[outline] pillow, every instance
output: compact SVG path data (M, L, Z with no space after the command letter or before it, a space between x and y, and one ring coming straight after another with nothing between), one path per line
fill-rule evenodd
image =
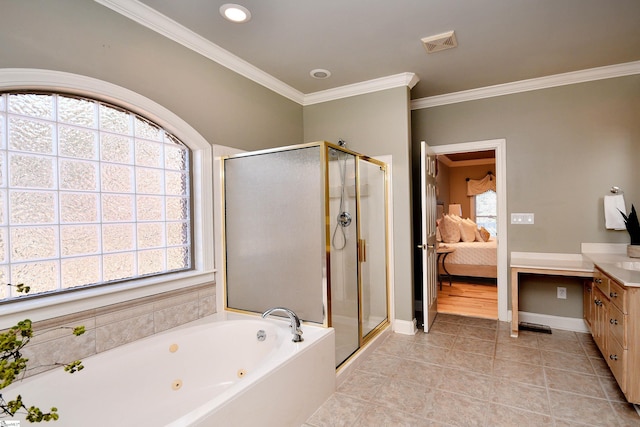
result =
M475 241L479 242L483 242L484 241L481 235L480 230L479 228L476 228L475 233Z
M475 232L477 229L477 225L471 220L468 218L460 221L459 224L460 231L461 237L462 242L474 242L476 237Z
M449 215L445 215L442 220L439 228L443 243L456 243L460 241L460 229L458 223L458 221Z
M480 228L480 233L482 240L482 241L486 242L489 241L490 237L490 232L483 227Z

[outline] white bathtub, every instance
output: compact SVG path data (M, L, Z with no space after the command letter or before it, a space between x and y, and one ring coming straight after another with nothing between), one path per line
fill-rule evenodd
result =
M20 393L28 406L35 405L46 411L53 406L57 407L61 418L53 425L74 427L81 426L150 426L300 426L335 390L334 336L333 329L302 325L304 342L292 343L288 321L229 313L220 313L151 337L84 359L85 370L70 375L61 368L31 377L1 391L6 401ZM260 342L256 336L259 330L266 331L266 339Z

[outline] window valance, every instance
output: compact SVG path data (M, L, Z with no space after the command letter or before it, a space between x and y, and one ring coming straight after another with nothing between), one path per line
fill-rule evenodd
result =
M488 174L483 178L479 180L474 180L467 177L467 196L473 196L484 193L489 190L496 191L496 181L495 177L492 172L488 172Z

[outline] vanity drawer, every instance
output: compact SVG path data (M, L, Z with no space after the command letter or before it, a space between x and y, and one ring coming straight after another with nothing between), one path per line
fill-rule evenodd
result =
M620 309L624 314L628 314L627 303L627 290L622 286L613 280L609 280L609 292L605 294L608 295L613 305Z
M609 305L608 320L609 336L614 338L620 345L621 343L622 348L627 349L627 315L623 314L619 309L619 308L611 304Z
M621 345L614 339L608 341L608 350L605 357L608 364L622 391L626 393L627 388L626 386L627 372L626 368L627 350L623 349Z
M604 295L609 296L609 279L604 273L597 269L595 269L593 276L593 282L595 286L599 288Z

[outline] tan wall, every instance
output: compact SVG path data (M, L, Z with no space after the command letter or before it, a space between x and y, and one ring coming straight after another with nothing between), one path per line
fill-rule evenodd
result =
M629 243L627 232L606 230L604 226L603 198L615 184L624 190L628 210L632 202L640 205L640 75L634 75L449 105L412 111L413 151L419 150L419 140L426 140L432 146L501 138L506 138L507 198L507 212L535 213L535 225L508 225L508 251L567 253L580 253L581 242ZM575 317L582 298L576 296L558 303L549 292L536 289L535 282L521 301L530 309L560 316Z
M167 108L187 122L212 144L225 145L249 150L266 148L279 145L301 143L303 138L301 106L158 34L93 1L60 0L52 1L28 1L3 1L0 16L0 68L35 68L69 72L99 79L124 87L147 97Z
M409 127L409 94L406 86L304 107L304 129L306 142L321 140L336 142L341 138L347 142L347 148L369 156L393 155L393 213L394 217L393 232L395 303L395 319L410 321L414 318L413 305L413 279L412 272L413 258L411 196L411 173Z

